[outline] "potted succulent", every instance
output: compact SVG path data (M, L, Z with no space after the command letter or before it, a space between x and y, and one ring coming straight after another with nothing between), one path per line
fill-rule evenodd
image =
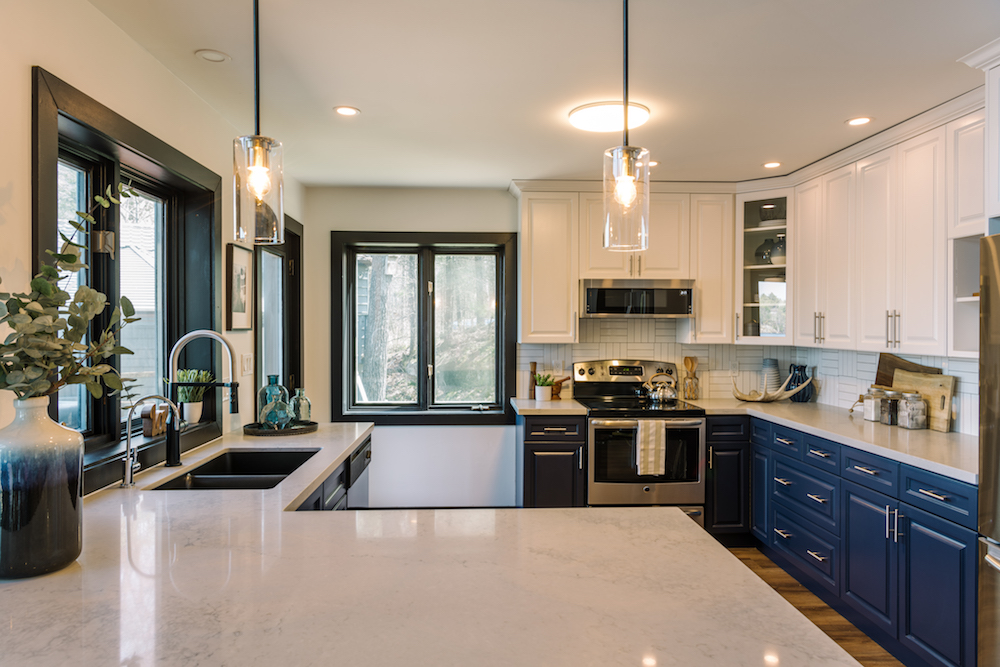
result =
M91 321L107 307L106 295L82 284L72 296L63 289L64 272L74 272L86 267L80 260L80 243L60 232L63 244L59 252L48 250L54 265L43 264L26 292L0 293L0 324L6 324L11 331L0 346L0 388L16 394L14 420L0 432L0 578L34 576L59 569L73 562L81 552L83 435L56 423L48 417L49 397L68 385L83 384L93 397L126 393L126 381L107 360L116 355L132 354L118 342L121 328L138 319L129 299L122 297L103 330L90 330ZM78 231L84 233L98 207L106 208L135 193L120 184L116 194L110 186L103 195L97 195L91 212L77 212L81 220L69 222Z
M540 375L542 374L535 374L535 401L547 401L551 400L552 392L552 388L554 383L553 376L550 374Z
M190 424L198 423L201 419L203 405L202 401L207 388L203 386L187 387L178 387L178 401L184 405L183 409L184 419ZM177 373L177 381L183 383L191 382L206 383L214 383L214 377L211 371L192 369L179 369Z

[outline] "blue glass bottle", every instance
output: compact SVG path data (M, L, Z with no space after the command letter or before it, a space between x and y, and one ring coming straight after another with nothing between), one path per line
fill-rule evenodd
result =
M292 416L287 389L278 383L278 375L268 375L268 384L261 388L257 397L257 407L258 421L262 426L277 429L285 428L291 420Z

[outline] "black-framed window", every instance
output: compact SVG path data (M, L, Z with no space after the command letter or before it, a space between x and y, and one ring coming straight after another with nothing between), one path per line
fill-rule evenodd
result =
M513 393L515 238L513 234L462 233L389 233L333 232L333 418L373 420L377 423L434 423L438 424L509 423L513 417L508 400Z
M157 370L143 369L144 393L159 382L163 359L173 342L191 329L219 329L221 314L221 177L45 70L33 67L32 238L33 273L49 258L44 251L59 248L58 230L70 199L59 196L60 178L76 187L77 210L87 210L93 193L103 192L108 184L132 183L141 195L135 203L142 211L121 208L99 209L94 231L114 232L114 254L94 252L95 238L88 238L88 270L81 278L101 287L111 303L140 284L122 277L122 269L132 260L154 264L158 304L148 349ZM86 442L84 492L105 486L121 476L123 420L118 398L106 397L72 409L62 395L49 406L53 417L75 412L81 419ZM209 399L202 423L181 435L182 451L221 435L221 410ZM185 350L180 363L185 367L212 369L221 378L221 358L207 341L196 341ZM165 459L164 441L160 438L142 442L139 461L145 466ZM112 309L108 308L91 326L103 329ZM160 237L158 241L138 238L139 227ZM143 223L136 222L135 215L145 216ZM113 359L119 369L123 360Z

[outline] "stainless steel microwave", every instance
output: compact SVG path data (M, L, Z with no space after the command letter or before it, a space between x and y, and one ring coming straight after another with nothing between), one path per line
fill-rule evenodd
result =
M692 318L694 280L633 280L611 279L583 279L580 286L581 302L580 317L591 318Z

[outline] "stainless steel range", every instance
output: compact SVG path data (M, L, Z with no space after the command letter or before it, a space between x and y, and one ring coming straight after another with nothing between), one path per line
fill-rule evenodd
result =
M588 505L703 505L705 496L706 442L705 441L705 410L679 400L654 400L647 397L642 385L653 379L664 379L675 384L678 376L676 366L668 362L642 360L607 360L575 363L573 368L574 384L574 399L588 407ZM656 420L651 426L664 429L665 441L663 452L664 470L662 474L640 474L636 459L641 420Z

